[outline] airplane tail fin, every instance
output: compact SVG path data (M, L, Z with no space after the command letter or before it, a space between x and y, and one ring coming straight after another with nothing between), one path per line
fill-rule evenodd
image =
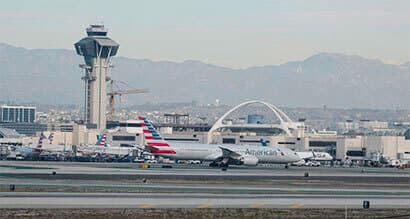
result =
M261 144L261 146L267 146L267 140L265 138L261 138L260 140Z
M53 144L54 133L50 133L50 134L48 138L50 146L52 144Z
M101 140L102 136L101 134L97 134L96 136L97 140L95 144L96 145L100 145Z
M37 148L40 148L38 149L42 148L43 143L43 139L44 139L48 138L43 134L45 133L41 132L38 143Z
M143 134L145 142L145 145L149 147L154 147L157 149L159 149L161 147L170 147L170 146L167 141L165 141L155 129L152 124L152 123L147 120L146 118L142 117L138 117L138 118L141 122L141 126L143 129Z
M314 158L316 158L316 154L315 150L312 150L313 159Z
M99 146L104 147L106 147L106 140L107 136L104 132L104 134L102 134L101 138L99 140Z

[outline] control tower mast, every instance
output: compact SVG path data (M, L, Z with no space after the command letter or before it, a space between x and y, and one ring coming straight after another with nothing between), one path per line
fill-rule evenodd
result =
M79 66L84 69L85 73L84 77L82 77L85 83L85 123L94 128L100 130L104 130L106 127L106 113L107 101L106 97L107 93L106 88L106 83L109 79L107 76L107 72L110 65L110 58L116 55L120 45L108 37L107 36L107 31L104 27L104 25L91 25L86 30L88 36L74 44L77 54L83 56L85 63Z

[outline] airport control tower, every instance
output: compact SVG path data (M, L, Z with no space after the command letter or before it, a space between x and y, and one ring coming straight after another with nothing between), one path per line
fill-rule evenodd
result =
M85 64L80 64L80 67L84 69L86 75L82 78L85 83L85 114L84 116L85 122L90 127L100 130L104 130L106 127L106 114L107 98L106 83L109 78L107 78L107 72L110 65L110 58L116 55L120 45L108 37L107 36L107 31L104 27L104 25L91 25L86 30L88 36L74 44L77 54L85 57L84 58Z

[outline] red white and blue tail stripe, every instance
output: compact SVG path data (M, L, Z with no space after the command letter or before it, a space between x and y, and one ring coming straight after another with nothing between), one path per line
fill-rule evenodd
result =
M49 138L48 136L49 144L53 144L54 133L50 133Z
M43 144L43 139L44 139L48 138L43 134L45 133L41 132L38 143L37 148L41 148Z
M104 147L106 146L106 142L107 134L103 134L99 143L99 146Z
M143 134L145 142L145 146L148 148L151 153L160 154L175 154L175 151L169 148L165 149L165 147L170 147L170 146L160 135L155 129L153 126L146 118L142 117L138 117L138 118L141 122L140 124L143 130Z
M148 120L143 117L139 117L139 120L141 120L141 127L143 128L143 132L145 143L147 146L164 147L169 147L170 145L164 140L163 139Z

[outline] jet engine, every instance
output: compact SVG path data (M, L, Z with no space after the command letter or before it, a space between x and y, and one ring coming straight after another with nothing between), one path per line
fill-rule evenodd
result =
M251 166L256 166L258 163L259 159L254 156L245 155L240 158L240 160L242 165Z

